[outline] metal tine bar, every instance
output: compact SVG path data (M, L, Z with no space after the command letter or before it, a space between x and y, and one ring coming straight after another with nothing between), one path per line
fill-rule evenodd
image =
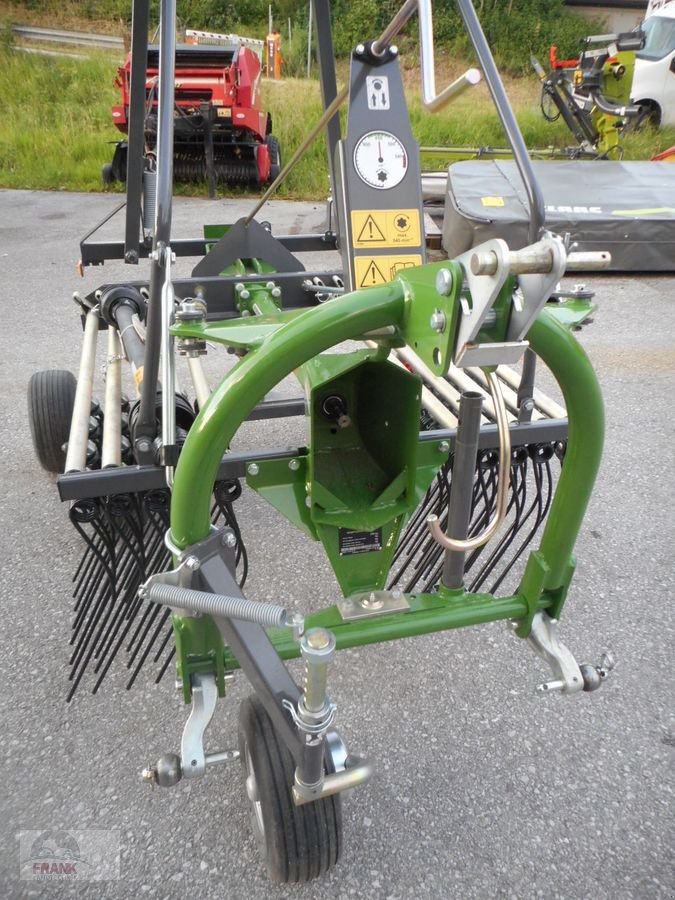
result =
M152 661L155 663L158 662L168 643L173 634L173 629L169 628L166 633L163 640L160 645Z
M133 685L158 636L171 614L171 610L167 608L163 608L163 614L150 640L147 644L143 653L136 667L127 683L126 688L130 689Z
M93 573L87 583L86 590L77 606L77 611L72 626L72 633L71 644L74 642L92 604L109 589L114 590L115 579L114 556L114 551L110 549L109 542L103 543L108 549L107 555L101 553L102 570L97 576Z
M171 649L157 676L155 680L155 684L159 684L166 671L171 663L175 656L176 650L175 643Z
M540 467L535 465L533 469L535 484L535 499L534 504L538 514L530 530L512 556L510 562L502 571L491 587L494 592L508 575L513 568L524 548L529 544L547 513L552 499L552 480L550 466L547 462L545 467L548 471L548 478L544 493L542 488Z
M96 693L110 668L120 649L136 617L137 612L144 603L140 598L136 598L134 605L136 610L132 609L125 626L114 647L104 658L105 662L99 676L92 689L92 693ZM95 675L99 672L100 664L94 670ZM102 659L101 664L104 664Z
M512 515L512 519L504 533L490 554L479 574L490 572L507 551L521 525L521 515L526 499L526 481L520 477L519 467L523 464L512 466L510 479L511 479L512 500L506 515Z

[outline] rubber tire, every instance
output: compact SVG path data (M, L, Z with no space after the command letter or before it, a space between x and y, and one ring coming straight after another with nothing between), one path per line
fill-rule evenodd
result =
M245 779L248 775L248 754L254 771L264 833L260 834L252 801L251 805L253 828L269 878L275 883L305 883L322 875L336 864L340 856L342 841L341 797L335 795L300 806L294 804L291 792L295 769L291 754L279 736L260 699L254 694L241 702L239 714L239 748Z
M640 132L647 128L658 129L660 126L661 115L659 110L650 104L639 104L641 107L641 112L636 116L627 119L627 124L623 131L630 132Z
M270 159L270 183L275 181L282 169L280 148L278 139L274 135L269 135L265 141L268 147Z
M29 422L33 445L38 459L42 467L49 472L62 473L64 469L66 454L63 448L69 437L76 387L76 379L70 371L53 369L36 372L32 375L28 387L28 406Z
M116 181L115 176L113 171L113 167L111 163L105 163L102 167L101 172L102 180L105 185L112 185Z

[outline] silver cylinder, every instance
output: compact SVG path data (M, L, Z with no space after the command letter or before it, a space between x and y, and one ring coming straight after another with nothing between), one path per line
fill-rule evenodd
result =
M193 384L196 399L201 410L209 399L211 393L211 389L205 375L201 361L198 357L188 357L187 360L189 369Z
M69 437L64 472L80 471L86 468L87 448L89 437L89 421L90 417L99 322L99 310L97 306L88 312L85 321L82 350Z
M335 636L328 630L321 628L313 628L304 633L301 642L301 654L305 663L303 688L304 692L303 701L305 710L310 713L320 713L325 710L327 702L327 675L328 665L334 656L336 645Z
M101 462L102 468L121 465L121 346L117 330L109 325L108 332L105 397Z

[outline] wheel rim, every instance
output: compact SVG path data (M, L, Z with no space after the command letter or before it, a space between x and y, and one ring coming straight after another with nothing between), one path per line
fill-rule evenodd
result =
M253 822L257 839L264 844L265 834L264 823L262 809L255 772L248 744L247 742L245 749L246 783L245 781L246 792L250 802L253 815Z

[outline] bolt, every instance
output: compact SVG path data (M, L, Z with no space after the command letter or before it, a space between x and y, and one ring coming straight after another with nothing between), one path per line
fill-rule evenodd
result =
M177 691L181 691L183 688L183 683L181 679L176 679L175 682L174 686Z
M146 438L142 438L137 441L136 445L139 452L144 453L150 451L152 446L150 440Z
M156 768L150 767L142 770L141 774L141 778L145 781L152 784L156 783L157 777L157 773Z
M200 570L200 562L197 557L193 556L189 556L185 561L185 565L189 570L194 572Z
M259 466L255 463L251 463L248 467L247 471L249 475L254 476L258 475L259 473Z
M437 293L441 296L449 296L452 290L453 284L453 276L451 270L443 268L438 271L435 284Z
M281 297L281 290L279 287L275 287L271 290L271 294L273 298L277 299Z
M445 454L449 452L450 448L449 442L447 441L441 441L439 444L438 448L439 452Z
M438 333L444 333L446 326L446 317L444 313L439 310L435 310L432 314L429 323L432 330Z
M250 297L250 291L244 288L239 293L239 295L240 299L244 300L248 300Z
M231 548L235 547L237 542L235 536L232 532L228 532L222 536L222 542L223 546Z
M364 44L360 43L356 46L355 51L356 55L362 56L365 52L365 48Z
M319 628L317 628L310 631L307 636L306 642L309 647L315 650L323 650L329 645L331 637L327 630Z
M268 281L265 286L267 290L272 291L275 287L275 283L272 281Z
M298 471L300 467L300 462L298 459L294 458L290 460L289 461L288 466L289 470L294 471Z

